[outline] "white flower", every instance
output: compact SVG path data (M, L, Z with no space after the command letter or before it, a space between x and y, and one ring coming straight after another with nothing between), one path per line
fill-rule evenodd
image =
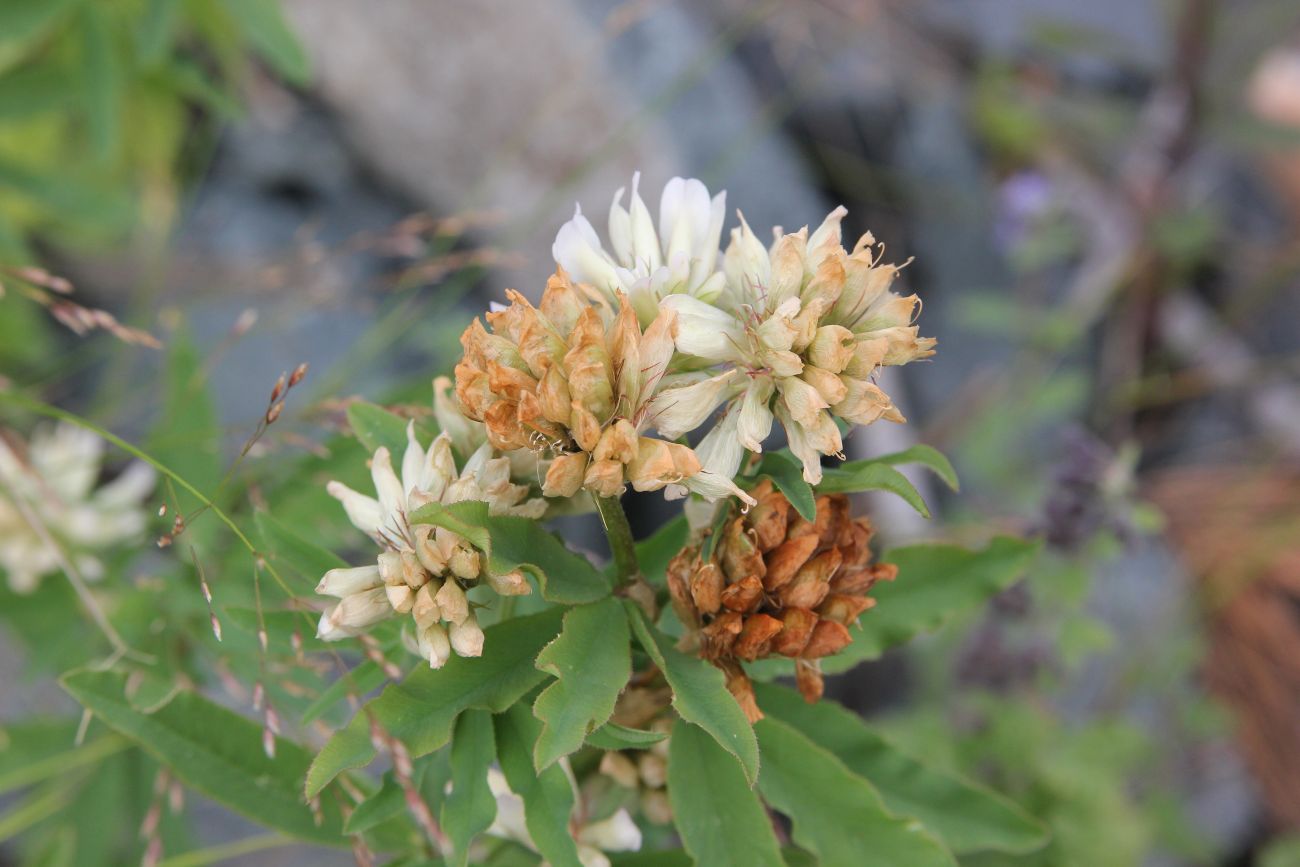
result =
M321 616L317 637L332 641L355 635L395 613L411 615L414 630L406 636L408 646L437 669L452 655L479 656L483 647L483 634L463 589L483 576L497 593L519 595L531 592L528 584L517 572L500 576L486 573L483 557L468 541L447 529L409 523L410 512L433 501L448 504L470 500L488 502L491 514L540 518L547 507L543 498L528 498L529 487L512 483L509 457L496 457L488 443L478 447L458 473L452 453L452 433L442 432L426 450L420 446L411 421L399 478L387 447L377 449L370 464L377 497L366 496L335 480L328 483L328 493L340 500L351 522L383 547L376 565L332 570L321 579L316 592L341 599Z
M68 562L87 580L102 578L103 566L91 552L136 539L145 530L147 518L142 503L155 487L155 473L146 463L134 462L109 484L95 488L101 468L105 442L95 434L68 423L36 429L23 457L0 436L0 569L7 574L10 587L19 594L34 591L42 576L59 570Z
M584 823L575 829L574 836L580 862L586 867L608 867L611 863L605 852L638 851L642 844L642 834L626 809L621 808L601 821ZM511 790L503 774L495 768L488 768L488 783L497 803L496 817L487 831L489 835L516 841L536 852L537 848L526 826L524 801ZM566 758L561 764L573 787L575 796L580 796Z
M725 191L711 198L706 186L697 179L672 178L664 188L660 201L658 231L638 190L640 173L633 175L630 209L622 207L624 188L618 189L611 204L608 223L609 247L604 247L594 228L577 207L573 218L560 228L552 248L554 258L576 282L591 284L613 300L620 291L627 295L643 327L653 321L658 312L658 302L666 296L683 293L711 302L723 291L725 277L719 268L719 250L725 207Z

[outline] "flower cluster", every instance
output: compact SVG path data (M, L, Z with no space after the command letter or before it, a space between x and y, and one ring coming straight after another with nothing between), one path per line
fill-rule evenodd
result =
M843 649L852 640L848 627L875 602L866 594L877 581L894 579L896 566L871 562L869 543L873 533L869 518L850 518L848 498L842 494L817 497L815 521L807 521L794 510L788 499L764 480L754 491L758 504L746 514L728 519L706 558L699 543L687 547L671 561L666 576L674 608L698 644L700 654L725 672L728 686L752 722L761 718L750 681L741 664L775 654L796 660L796 683L808 702L820 698L823 687L819 660Z
M133 463L112 482L97 488L105 442L93 433L62 422L56 426L36 429L23 453L0 436L0 567L7 575L10 588L19 594L34 591L43 576L71 565L86 580L98 580L104 568L93 552L139 537L148 521L142 503L155 487L155 471L145 463Z
M351 522L383 547L375 565L331 570L321 580L316 591L341 600L322 615L317 636L329 641L352 636L395 614L410 614L414 628L408 644L435 669L452 655L479 656L482 651L484 637L465 592L469 587L483 581L500 595L527 595L532 589L520 571L497 574L487 568L485 557L464 538L445 528L410 523L409 514L427 503L449 504L469 500L488 502L490 513L540 518L546 510L546 500L529 497L529 486L513 483L509 457L494 457L491 446L483 442L457 471L452 447L454 435L445 429L426 450L420 446L413 421L407 427L408 442L398 476L387 447L376 450L370 464L377 497L366 496L335 480L327 488L343 505Z
M490 444L501 450L531 449L553 455L542 486L546 496L569 497L584 489L604 498L620 495L628 484L640 492L681 485L710 499L742 493L726 476L703 472L695 453L685 445L643 435L646 430L695 411L678 398L686 390L666 374L675 349L676 317L670 309L660 312L644 331L624 294L613 304L583 292L561 268L548 282L538 308L516 292L509 292L510 305L486 315L491 332L476 319L461 337L464 355L456 370L456 395L469 418L484 422Z

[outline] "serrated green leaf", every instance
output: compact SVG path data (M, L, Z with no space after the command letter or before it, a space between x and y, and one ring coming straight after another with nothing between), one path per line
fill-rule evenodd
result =
M183 782L224 805L264 825L305 840L332 845L344 845L337 803L323 798L319 823L301 796L302 781L312 756L304 748L283 738L277 738L274 759L263 753L263 727L190 691L181 692L151 714L136 711L125 696L126 676L118 673L83 670L64 675L60 683L79 702L106 723L164 763Z
M373 454L380 446L388 448L395 464L399 462L406 449L408 420L372 403L357 401L348 405L347 414L349 424L359 441L369 454Z
M534 845L546 860L555 867L581 867L575 842L569 830L570 819L575 801L574 789L563 767L553 765L537 774L531 756L542 725L524 705L517 705L495 716L495 731L498 757L501 769L511 790L523 800L526 826Z
M488 784L488 771L496 756L493 719L487 711L467 710L457 721L451 744L451 789L442 806L441 823L452 843L454 853L448 863L462 867L467 863L470 845L476 836L489 828L496 816L496 801Z
M889 551L881 558L898 566L898 579L874 585L871 594L879 603L860 618L858 626L851 629L853 640L843 651L822 661L823 670L829 672L845 671L863 660L878 658L886 649L904 643L920 633L934 630L960 611L979 605L1017 580L1028 567L1038 549L1038 544L1011 537L995 537L984 549L974 550L948 544L919 544Z
M648 623L639 608L625 602L632 628L641 646L661 670L673 692L673 705L683 719L702 728L739 761L747 780L752 784L759 772L759 749L753 730L741 708L726 687L722 672L705 661L678 651L670 639Z
M701 867L784 867L771 823L757 795L732 757L705 730L680 720L674 725L670 740L667 785L675 823L687 851Z
M917 444L902 451L885 455L873 460L893 466L911 464L920 464L930 469L953 491L959 490L959 481L955 470L948 458L936 449L924 444Z
M794 727L836 756L851 772L867 780L877 789L889 810L898 815L915 817L957 854L986 850L1018 854L1036 850L1048 840L1048 829L1009 800L984 787L947 772L933 768L904 753L868 728L862 719L830 700L808 705L796 691L773 684L761 683L755 685L759 703L765 713Z
M415 510L409 517L411 524L431 524L454 531L488 554L488 570L499 575L517 569L535 576L545 600L568 605L590 603L609 596L611 589L610 581L584 557L568 549L558 537L548 532L535 520L519 517L490 515L487 502L466 501L449 505L432 503Z
M607 722L592 732L587 738L587 744L598 749L609 750L644 749L667 738L665 733L631 728L612 722Z
M895 817L888 812L880 796L867 781L853 774L840 760L799 731L770 716L754 724L764 759L757 786L768 803L792 819L792 841L817 856L821 864L863 867L953 867L957 863L949 852L915 820Z
M561 609L550 609L527 617L515 618L487 629L483 655L477 658L454 656L440 669L419 668L397 684L390 685L346 726L328 741L308 770L306 790L309 797L314 797L342 771L368 764L376 754L369 735L371 718L390 735L404 741L413 759L426 755L447 743L457 716L466 709L477 708L500 712L514 703L546 677L533 666L538 652L560 631Z
M837 467L824 470L822 482L815 487L818 494L851 493L872 490L884 490L898 495L924 517L930 517L930 511L920 494L908 479L890 465L873 460L847 462Z
M631 676L630 637L626 615L621 604L611 596L598 602L573 608L565 615L561 634L543 649L536 661L537 668L558 678L538 696L532 711L543 724L534 753L535 766L541 770L581 748L589 732L606 722L613 713L616 701Z
M802 468L788 453L779 451L765 453L756 473L760 477L767 476L787 498L801 516L809 521L815 520L816 509L813 488L803 479Z
M272 69L291 84L302 87L309 83L311 75L310 63L300 43L284 19L278 3L267 0L223 0L226 6L248 38L253 47Z

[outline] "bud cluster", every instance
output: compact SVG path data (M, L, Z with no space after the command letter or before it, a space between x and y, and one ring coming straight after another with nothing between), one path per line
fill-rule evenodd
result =
M666 575L673 604L701 655L725 671L729 688L752 722L761 718L751 683L741 664L776 655L796 660L796 683L807 701L816 701L824 691L819 660L843 649L853 640L848 627L876 602L866 595L877 581L894 579L896 566L873 562L869 544L874 532L867 517L851 518L849 499L843 495L823 495L816 499L816 520L808 521L797 513L786 497L765 481L752 490L758 504L746 514L728 517L707 558L698 542L684 549L671 562Z

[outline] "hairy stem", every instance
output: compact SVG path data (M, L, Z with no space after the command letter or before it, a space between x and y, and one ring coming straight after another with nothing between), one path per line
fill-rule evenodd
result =
M622 588L635 583L641 580L641 572L637 561L633 536L626 514L618 497L592 496L605 529L617 571L617 586Z

